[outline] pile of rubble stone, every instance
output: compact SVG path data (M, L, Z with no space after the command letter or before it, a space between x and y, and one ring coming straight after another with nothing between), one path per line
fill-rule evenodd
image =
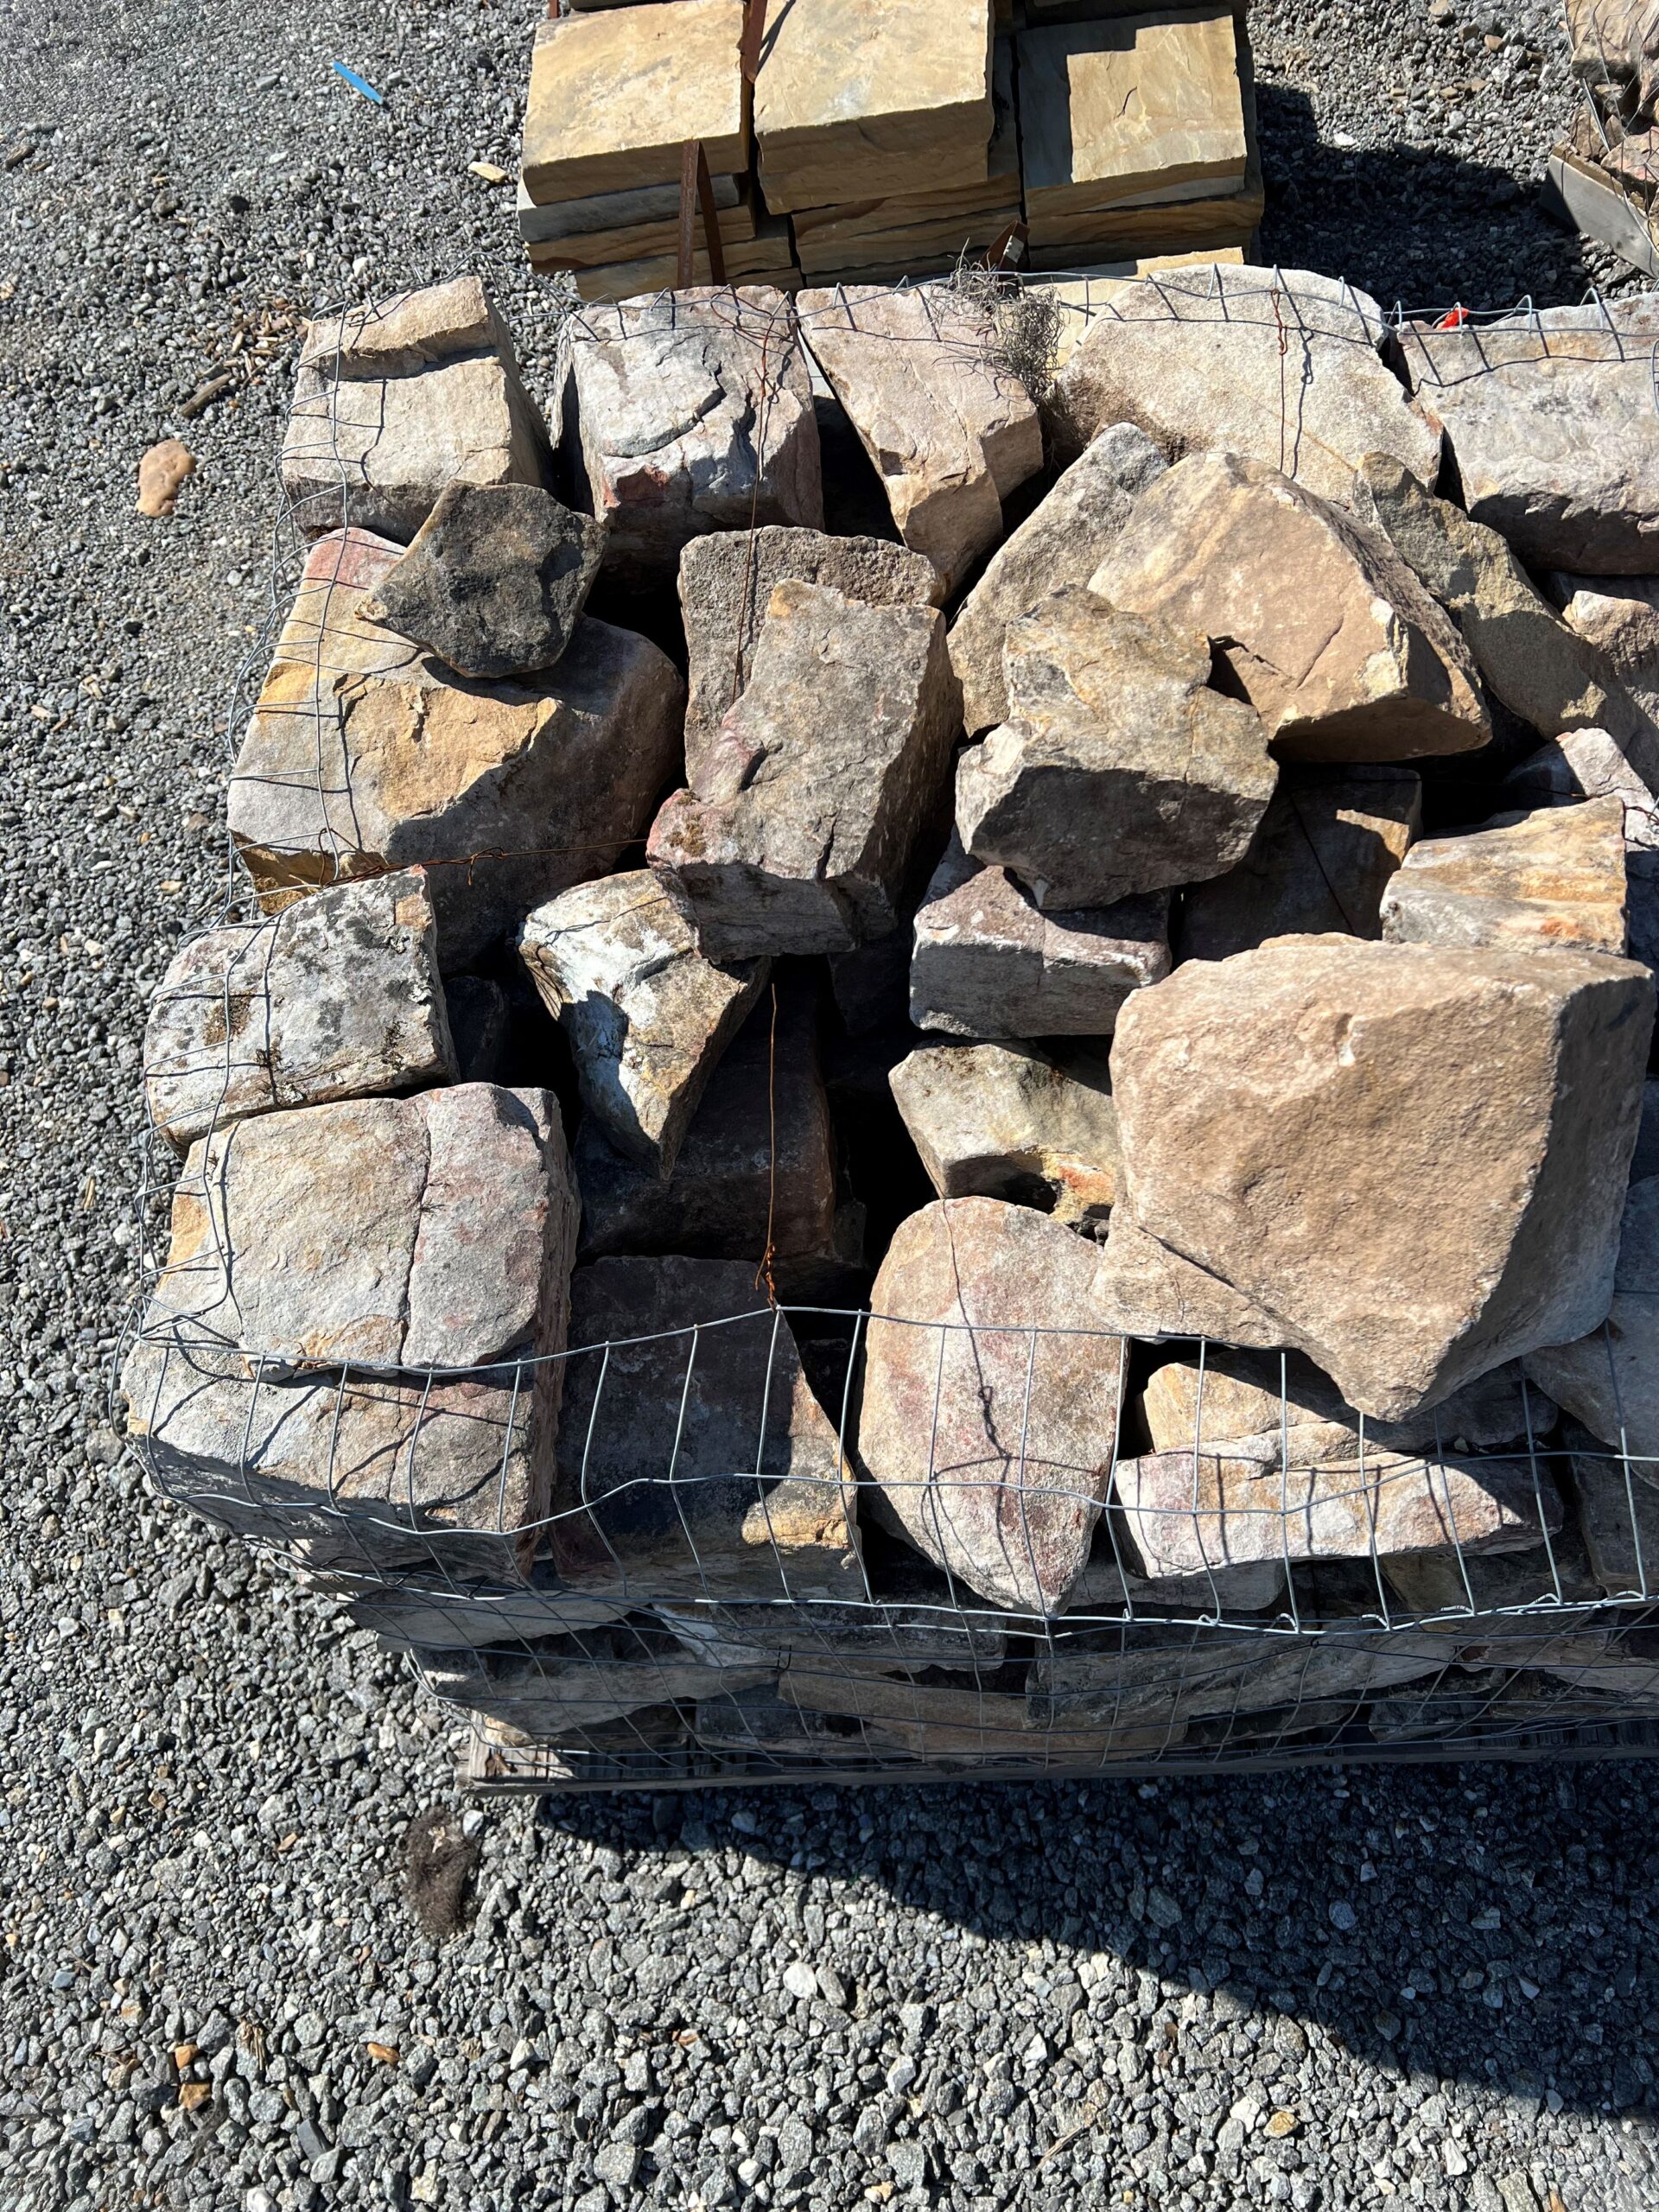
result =
M1092 319L1041 404L1005 364L995 303L947 285L803 295L706 289L594 308L569 324L559 389L531 397L483 288L466 278L309 327L282 466L310 551L234 767L228 819L251 891L176 956L151 1010L145 1073L153 1123L181 1159L166 1259L124 1365L131 1437L168 1493L289 1553L499 1732L589 1755L1068 1763L1541 1727L1654 1709L1659 1664L1643 1604L1659 1555L1659 1090L1647 1080L1659 937L1659 423L1651 402L1655 303L1389 331L1373 302L1322 276L1213 265L1125 288Z

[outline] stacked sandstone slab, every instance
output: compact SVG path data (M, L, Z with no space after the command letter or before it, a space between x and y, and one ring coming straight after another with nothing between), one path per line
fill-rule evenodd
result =
M1042 420L981 303L949 286L802 295L699 289L574 321L557 389L526 396L488 299L467 279L312 331L307 367L373 397L386 438L348 446L324 512L315 397L302 378L283 469L313 545L238 758L229 812L248 880L236 912L181 949L151 1009L147 1098L178 1167L168 1254L124 1371L131 1436L172 1496L289 1552L488 1728L488 1770L647 1779L671 1772L1084 1768L1366 1743L1532 1738L1653 1710L1659 1675L1643 1616L1659 1540L1659 1094L1649 1074L1659 931L1659 429L1645 375L1648 302L1544 319L1482 334L1408 327L1394 353L1374 302L1318 276L1217 265L1122 285L1088 320ZM828 531L815 377L862 442L883 514L870 534Z
M519 224L533 266L572 276L583 298L626 296L674 281L682 158L687 143L702 143L728 277L871 283L950 270L963 255L1024 255L1034 269L1089 267L1154 252L1243 249L1262 209L1250 64L1241 12L1213 5L1152 13L1090 8L995 10L986 0L800 0L746 10L741 0L653 0L653 3L564 13L538 27L532 60L519 194ZM693 276L708 279L707 241L699 229Z

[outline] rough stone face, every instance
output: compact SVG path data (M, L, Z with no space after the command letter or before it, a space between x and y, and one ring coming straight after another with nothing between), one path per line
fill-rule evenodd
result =
M1592 1573L1605 1595L1659 1594L1659 1496L1633 1465L1628 1473L1623 1459L1592 1449L1598 1440L1576 1431L1573 1440L1581 1445L1570 1457L1553 1463L1573 1508Z
M764 997L715 1067L668 1179L616 1150L593 1118L583 1120L573 1152L582 1198L583 1256L620 1253L679 1253L747 1262L753 1280L771 1236L780 1297L834 1258L836 1235L834 1154L828 1108L818 1065L813 1007L808 999L779 991L774 1051L772 1005Z
M786 296L769 287L698 288L585 305L567 326L581 463L591 509L605 527L604 567L628 583L658 588L674 575L683 547L699 534L768 524L823 525L823 499L817 424L806 361L793 330Z
M1044 910L1106 906L1122 899L1220 874L1244 856L1278 779L1262 721L1252 707L1210 689L1211 651L1203 635L1116 611L1084 587L1071 586L1008 626L1003 657L1010 718L962 757L957 773L957 829L971 857L1014 870Z
M1115 1477L1112 1517L1132 1567L1148 1576L1191 1575L1268 1561L1370 1560L1411 1554L1471 1554L1529 1548L1561 1525L1559 1497L1525 1459L1458 1463L1384 1452L1287 1470L1264 1464L1246 1442L1196 1452L1190 1447L1119 1461Z
M1610 797L1509 818L1466 835L1426 841L1413 848L1384 892L1382 905L1382 937L1392 943L1472 946L1543 944L1622 956L1626 949L1626 880L1623 804Z
M181 1147L246 1116L456 1079L460 1071L437 970L435 927L424 873L411 870L316 893L260 922L226 925L188 941L174 957L149 1010L143 1054L146 1095L154 1126Z
M1631 1474L1659 1486L1659 1175L1630 1185L1624 1208L1611 1301L1604 1324L1573 1340L1532 1351L1525 1361L1526 1373L1611 1451L1628 1454Z
M1091 1650L1071 1646L1039 1656L1033 1667L1032 1711L1034 1722L1072 1729L1113 1717L1121 1726L1180 1725L1211 1715L1226 1724L1225 1741L1232 1739L1240 1715L1261 1714L1269 1742L1287 1732L1340 1722L1378 1688L1443 1670L1449 1654L1434 1633L1335 1633L1312 1638L1174 1624L1143 1630L1128 1643L1119 1636L1103 1649Z
M348 1609L354 1625L375 1633L384 1648L402 1650L478 1649L588 1631L620 1620L627 1608L614 1601L569 1590L545 1561L537 1561L526 1587L474 1581L462 1584L410 1577L378 1587L344 1576L334 1586L350 1599Z
M1087 1242L1036 1211L985 1198L936 1201L900 1224L874 1282L868 1332L858 1452L889 1516L924 1554L995 1603L1047 1614L1061 1610L1084 1567L1116 1449L1120 1366L1117 1344L1103 1337L1090 1294L1095 1255Z
M854 1603L865 1594L855 1525L855 1486L835 1428L809 1390L787 1319L767 1310L750 1263L668 1257L606 1259L578 1271L572 1283L571 1343L611 1349L575 1352L568 1363L565 1414L548 1548L556 1567L571 1586L586 1592L638 1599L834 1598Z
M830 588L786 580L772 589L747 686L700 760L694 785L667 801L650 833L648 860L674 877L707 956L715 959L839 951L893 928L912 846L933 792L944 777L959 719L959 694L950 670L942 619L931 607L861 605Z
M718 737L721 721L748 682L772 589L787 579L830 587L855 601L871 606L939 606L944 595L944 582L927 557L880 539L771 526L701 537L688 543L680 557L679 594L690 660L685 742L688 778L694 784Z
M690 925L653 872L638 869L579 886L531 913L520 933L519 949L540 995L569 1040L584 1104L614 1147L665 1176L671 1172L688 1123L716 1062L758 996L769 969L764 960L719 967L699 954Z
M1659 702L1659 576L1592 577L1558 572L1549 582L1561 604L1564 620L1574 633L1600 652L1649 715Z
M543 204L678 182L684 142L700 139L712 175L744 169L749 156L745 92L737 54L742 29L741 0L675 0L675 3L585 12L543 21L537 28L525 112L523 177L531 201Z
M477 1367L529 1348L538 1352L563 1347L567 1278L574 1255L577 1208L556 1103L547 1093L467 1084L400 1098L353 1100L264 1116L215 1133L192 1147L175 1195L169 1254L146 1322L180 1344L232 1349L277 1366L306 1362L387 1369Z
M1472 661L1449 616L1428 595L1390 546L1264 462L1214 451L1179 462L1141 496L1115 548L1091 580L1091 588L1117 606L1211 639L1239 688L1258 710L1282 759L1375 761L1466 751L1486 743L1491 733Z
M1376 302L1344 283L1310 272L1209 264L1194 270L1171 269L1122 288L1092 315L1058 380L1051 405L1063 448L1084 442L1110 423L1135 423L1171 457L1221 448L1269 463L1324 499L1346 502L1358 464L1370 452L1390 453L1425 481L1433 481L1439 464L1440 435L1409 403L1396 378L1378 357L1386 327Z
M1221 963L1190 963L1125 1007L1112 1053L1129 1216L1139 1228L1267 1310L1367 1416L1399 1419L1506 1360L1599 1326L1611 1294L1618 1212L1636 1135L1652 1012L1651 981L1638 965L1571 951L1377 945L1332 937L1284 940ZM1468 1071L1481 1070L1478 1110L1471 1110Z
M1363 1421L1312 1363L1294 1351L1275 1356L1212 1345L1201 1362L1191 1353L1166 1361L1147 1378L1141 1409L1156 1453L1250 1442L1263 1446L1269 1467L1358 1459L1362 1448L1396 1454L1420 1452L1470 1457L1525 1441L1534 1449L1555 1424L1557 1408L1535 1385L1529 1390L1520 1363L1510 1363L1465 1384L1430 1410L1397 1421Z
M1092 1081L1027 1046L987 1044L928 1047L909 1054L890 1074L892 1092L931 1182L942 1198L982 1196L1038 1205L1067 1224L1103 1217L1115 1202L1120 1160L1116 1115L1104 1062L1086 1070Z
M910 1018L919 1027L969 1038L1109 1035L1129 995L1169 974L1168 896L1161 892L1124 900L1109 907L1044 913L1007 870L976 866L954 836L917 914L910 988Z
M1120 1166L1118 1199L1111 1218L1110 1232L1099 1256L1095 1293L1103 1325L1127 1336L1154 1339L1167 1337L1205 1338L1223 1344L1276 1349L1289 1342L1287 1326L1258 1304L1203 1268L1168 1249L1137 1227L1122 1202L1123 1179Z
M582 1745L597 1730L656 1713L679 1699L696 1700L715 1684L711 1669L660 1630L626 1623L541 1640L519 1650L471 1651L452 1648L415 1653L423 1685L434 1695L481 1713L535 1740ZM723 1663L719 1679L736 1692L771 1683L772 1668ZM620 1730L622 1745L639 1749L648 1738L636 1738L630 1746L626 1725Z
M1497 795L1502 801L1522 808L1574 804L1581 798L1615 797L1623 803L1628 861L1633 849L1659 845L1659 803L1648 782L1637 772L1626 753L1607 732L1592 728L1569 731L1523 758L1499 782Z
M550 667L561 658L572 636L598 569L603 532L592 518L571 512L538 486L507 484L480 486L457 481L447 487L404 556L389 570L364 608L366 618L410 639L462 674L487 679Z
M797 302L805 340L886 486L894 521L906 544L929 556L952 586L1001 535L1001 501L1042 466L1042 436L1036 409L1019 379L995 362L996 334L984 312L945 288L926 284L906 290L843 284L830 289L803 289Z
M1060 588L1086 583L1124 526L1136 497L1167 467L1163 457L1145 434L1129 423L1105 428L1066 470L1028 518L1000 546L951 623L949 640L952 665L963 688L964 727L973 735L1004 720L1010 710L1003 672L1003 642L1009 626Z
M1548 738L1590 728L1611 734L1650 777L1659 776L1659 735L1599 646L1559 617L1538 593L1503 537L1452 504L1436 498L1394 458L1370 454L1360 470L1357 490L1360 512L1389 540L1428 591L1453 613L1486 683L1497 699Z
M1381 933L1380 900L1420 826L1421 780L1408 768L1300 764L1285 768L1248 855L1224 874L1187 888L1181 898L1176 943L1179 959L1222 959L1281 935L1343 932L1373 939Z
M1653 407L1650 351L1658 327L1645 295L1593 306L1554 308L1446 331L1406 324L1399 339L1418 404L1446 432L1457 461L1465 504L1471 517L1500 531L1526 566L1604 575L1651 574L1659 569L1659 417ZM1433 480L1432 469L1414 468L1421 480Z
M857 194L868 198L984 181L992 123L990 23L985 10L972 0L798 0L770 22L754 91L754 121L762 186L769 206L782 212L822 207Z
M640 636L583 617L558 668L531 681L486 686L461 679L365 617L361 604L397 557L397 548L357 531L323 540L314 550L237 760L227 798L229 826L261 895L267 899L425 862L444 968L464 967L542 901L611 867L638 833L676 760L683 686L668 658Z
M479 279L468 277L414 292L308 326L280 462L283 488L302 527L312 534L353 524L402 541L414 537L449 483L540 485L548 442L539 413L521 386L508 334Z

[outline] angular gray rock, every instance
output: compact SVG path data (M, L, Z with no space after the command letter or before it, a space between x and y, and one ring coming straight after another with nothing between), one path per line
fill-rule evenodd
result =
M1659 1492L1614 1452L1601 1450L1596 1439L1576 1427L1567 1440L1575 1446L1569 1457L1553 1463L1575 1513L1589 1563L1602 1592L1610 1596L1630 1595L1659 1596Z
M1627 1456L1630 1472L1640 1480L1659 1486L1659 1175L1630 1185L1622 1215L1611 1300L1603 1324L1574 1339L1531 1351L1525 1362L1527 1374L1611 1452Z
M771 995L763 998L714 1068L668 1179L616 1150L591 1116L578 1129L573 1156L582 1200L582 1255L670 1253L747 1262L753 1281L770 1243L779 1296L797 1296L836 1271L837 1234L833 1139L817 1056L815 1007L800 994L779 991L775 1037Z
M442 967L461 969L517 926L531 907L612 867L639 832L677 759L684 687L669 658L641 636L584 617L557 668L527 680L487 686L460 679L363 614L363 601L383 580L399 549L360 531L326 537L314 547L232 773L227 804L230 830L263 899L426 863Z
M1562 608L1562 618L1573 632L1599 652L1648 714L1659 712L1659 577L1646 575L1608 577L1557 572L1548 582Z
M882 1514L929 1558L993 1603L1046 1614L1062 1611L1084 1568L1116 1448L1120 1347L1101 1333L1091 1294L1095 1256L1089 1243L1036 1211L987 1198L939 1200L907 1218L894 1236L872 1293L857 1440L862 1469L876 1484Z
M1473 518L1499 530L1527 567L1611 575L1654 573L1659 567L1659 416L1653 408L1650 353L1659 327L1647 295L1588 305L1546 308L1447 330L1405 324L1399 339L1417 404L1444 429L1457 463L1465 505ZM1414 468L1421 480L1432 480L1432 470Z
M1259 710L1281 760L1376 761L1467 751L1485 744L1491 734L1472 659L1456 627L1387 542L1265 462L1217 450L1180 461L1144 493L1090 587L1117 606L1211 639L1236 687Z
M658 587L674 575L683 546L702 533L777 524L822 528L823 504L817 434L806 363L785 296L767 286L695 288L628 300L585 302L565 326L576 435L562 442L561 455L579 465L590 511L605 526L604 568L628 584Z
M571 1355L548 1549L558 1573L576 1590L640 1601L834 1599L855 1604L865 1595L855 1524L855 1485L836 1430L808 1389L788 1319L768 1310L751 1264L683 1257L614 1258L578 1269L571 1287Z
M321 892L260 921L226 925L190 939L175 957L150 1007L143 1047L144 1081L151 1122L177 1146L251 1115L455 1080L460 1071L437 970L435 928L425 872L416 868Z
M1027 518L999 547L951 622L949 639L951 664L963 688L964 727L972 736L1005 720L1009 710L1002 664L1003 641L1009 624L1067 585L1085 585L1123 526L1135 499L1168 465L1145 433L1128 423L1116 423L1100 431Z
M537 1560L526 1586L474 1580L459 1582L410 1575L379 1587L345 1575L335 1580L334 1589L349 1599L348 1609L354 1625L377 1634L383 1649L398 1650L481 1649L584 1632L616 1623L628 1610L617 1601L570 1591L545 1560Z
M1159 1242L1268 1312L1368 1416L1400 1419L1501 1363L1599 1326L1611 1295L1618 1213L1637 1128L1652 1014L1651 979L1637 964L1574 951L1383 945L1328 937L1286 939L1221 963L1191 962L1124 1008L1112 1054L1127 1186L1119 1210ZM1483 1070L1478 1114L1470 1112L1469 1068Z
M468 276L308 324L280 462L283 486L300 526L311 536L353 524L406 542L416 534L449 483L540 485L547 462L546 428L520 381L509 334L480 280Z
M1121 1162L1116 1118L1105 1059L1065 1067L1033 1048L1019 1044L930 1046L911 1053L893 1069L889 1079L893 1095L934 1188L942 1198L983 1196L1034 1205L1069 1225L1103 1219L1115 1202Z
M691 539L681 554L678 590L689 656L689 692L685 723L687 778L694 785L724 715L747 686L772 589L786 579L833 588L849 600L868 606L940 606L945 582L927 556L876 537L827 536L823 531L772 527L728 531Z
M1498 820L1468 834L1423 842L1412 849L1384 893L1382 903L1382 935L1388 942L1420 944L1553 946L1622 956L1627 948L1627 892L1623 804L1607 797Z
M1059 377L1048 407L1063 451L1118 421L1136 423L1172 458L1221 448L1273 465L1323 498L1345 502L1362 458L1376 450L1393 454L1426 481L1437 474L1440 435L1410 404L1396 377L1379 357L1388 330L1377 303L1344 282L1307 271L1217 265L1168 270L1117 289L1103 311L1094 315Z
M1042 433L1036 409L1020 380L1000 361L997 334L987 310L947 287L928 283L910 289L843 284L800 292L797 305L806 341L883 480L896 526L907 546L929 555L951 587L960 582L975 560L995 545L1002 530L1001 502L1042 466Z
M649 862L674 878L706 955L715 959L834 952L893 928L911 852L934 792L944 778L960 718L959 692L949 667L942 618L927 606L866 606L830 588L787 580L774 587L756 646L750 682L700 760L694 785L667 800L650 833Z
M462 674L486 679L542 670L556 664L569 645L598 570L604 532L591 518L570 511L539 486L509 484L478 486L458 480L448 486L403 556L388 570L363 610L366 618L415 642Z
M720 1683L736 1692L771 1683L774 1669L726 1664L717 1678L710 1666L689 1654L662 1630L622 1624L537 1641L519 1650L473 1652L454 1648L414 1654L421 1681L432 1695L489 1716L536 1741L580 1744L594 1731L683 1699L695 1700Z
M1414 771L1389 766L1294 764L1285 768L1249 853L1226 874L1186 888L1179 901L1175 941L1179 959L1222 959L1279 936L1344 931L1365 938L1380 935L1380 900L1421 825L1421 784Z
M388 1370L472 1368L524 1352L556 1352L563 1347L568 1275L574 1258L577 1207L556 1103L549 1093L467 1084L402 1097L353 1100L261 1116L193 1145L174 1196L170 1248L143 1326L176 1346L228 1349L276 1369L302 1363Z
M1492 695L1548 739L1579 730L1602 730L1610 734L1650 781L1659 775L1659 733L1598 645L1560 618L1540 594L1503 537L1449 502L1436 498L1392 456L1369 455L1361 470L1357 488L1361 514L1390 542L1427 589L1452 613Z
M1094 1292L1105 1325L1126 1336L1155 1340L1166 1338L1205 1338L1221 1344L1274 1350L1291 1341L1286 1325L1246 1295L1137 1228L1124 1204L1121 1162L1118 1198L1098 1262Z
M1014 870L1044 911L1097 906L1222 873L1244 856L1277 782L1278 767L1268 753L1268 734L1253 707L1210 689L1211 652L1204 635L1117 611L1084 586L1070 586L1007 626L1003 656L1009 719L961 757L957 773L956 827L966 851L978 861Z
M1168 895L1159 892L1101 908L1044 913L1007 870L976 865L954 836L916 917L910 986L910 1018L918 1027L963 1037L986 1039L1109 1034L1130 993L1156 982L1169 972Z
M769 963L755 960L719 966L699 954L692 928L657 874L640 868L580 885L531 913L519 934L518 948L539 994L569 1042L584 1104L614 1147L665 1177L673 1168L687 1125L719 1057L748 1013L767 977Z

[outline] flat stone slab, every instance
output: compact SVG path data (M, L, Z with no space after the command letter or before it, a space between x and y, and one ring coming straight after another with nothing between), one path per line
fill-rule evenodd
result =
M830 588L786 579L772 590L747 686L696 763L694 784L666 802L650 833L650 865L671 877L706 954L718 960L842 951L894 928L912 849L946 768L959 721L959 694L949 665L943 620L931 606L862 604Z
M1027 1046L987 1045L931 1046L911 1053L891 1071L892 1093L934 1188L942 1198L983 1196L1037 1205L1068 1225L1103 1218L1115 1201L1122 1165L1116 1117L1103 1056L1090 1082Z
M1048 1615L1062 1610L1084 1567L1116 1450L1120 1380L1116 1346L1101 1336L1090 1292L1096 1260L1090 1243L1039 1213L988 1198L939 1200L909 1217L895 1234L872 1292L858 1439L861 1465L879 1488L882 1514L925 1555L993 1603Z
M1646 295L1588 306L1546 308L1445 331L1406 324L1399 340L1418 405L1443 427L1456 460L1465 506L1474 518L1500 531L1528 568L1611 575L1654 573L1659 567L1659 416L1652 405L1651 353L1659 326ZM1433 472L1413 471L1427 482Z
M462 969L519 925L531 908L613 865L640 832L676 760L684 687L669 658L641 636L583 617L557 669L525 681L485 685L454 675L363 614L363 604L398 556L396 546L355 531L323 540L314 550L238 756L226 802L230 830L263 899L426 864L442 967Z
M1006 869L976 865L954 836L916 916L910 987L910 1017L918 1027L964 1037L986 1039L1109 1035L1128 996L1169 974L1168 894L1159 892L1096 909L1044 912Z
M1207 635L1118 610L1085 586L1070 585L1007 626L1002 655L1009 718L958 760L955 818L961 842L972 858L1013 871L1044 911L1098 907L1223 873L1244 857L1277 783L1278 765L1268 753L1268 731L1252 706L1211 689L1211 651Z
M1020 380L1001 362L998 334L986 312L945 287L925 284L908 290L868 285L839 285L831 289L803 289L796 302L804 340L886 486L895 525L906 545L928 555L951 586L961 582L973 562L993 547L1002 535L1001 502L1042 466L1042 434L1036 408Z
M755 530L717 533L690 539L681 556L678 589L690 662L685 740L688 780L695 785L718 737L721 721L747 685L773 588L788 579L832 588L853 601L869 606L940 606L944 595L944 581L926 556L880 539L770 525Z
M384 577L364 610L368 619L413 640L461 674L487 679L550 668L566 651L598 570L603 533L591 518L573 512L537 485L476 486L457 481L448 486L408 550Z
M1422 786L1420 777L1408 767L1358 764L1294 764L1284 770L1248 854L1226 874L1186 887L1181 899L1176 944L1179 959L1222 959L1279 936L1344 932L1372 939L1382 934L1381 907L1383 894L1420 828Z
M465 277L308 325L281 457L282 484L298 524L309 535L353 524L405 541L414 537L449 483L540 485L547 461L547 435L538 410L523 390L505 327L479 279Z
M753 1006L770 972L764 960L718 965L700 955L691 926L657 874L635 869L579 886L530 914L519 936L519 950L543 1000L569 1041L584 1104L613 1147L664 1176L671 1173L687 1126L719 1058Z
M1118 423L1102 431L1067 469L1029 516L999 547L950 625L950 649L953 668L963 687L964 726L970 736L1004 721L1010 710L1003 670L1003 645L1010 624L1065 586L1086 584L1124 525L1136 498L1167 466L1158 448L1134 425Z
M1236 686L1259 711L1281 760L1378 761L1465 752L1486 744L1491 733L1474 664L1457 628L1389 544L1262 461L1215 451L1182 461L1144 493L1090 588L1121 607L1211 639Z
M785 212L848 200L984 181L993 124L991 19L976 0L794 0L769 21L754 91L753 118L761 183L769 207Z
M1637 1134L1652 1008L1651 978L1638 964L1575 951L1377 944L1330 937L1285 939L1220 963L1191 962L1124 1008L1111 1055L1129 1217L1141 1230L1266 1310L1367 1416L1402 1419L1497 1364L1598 1327L1610 1300L1624 1179ZM1471 1116L1465 1070L1485 1069L1479 1114Z
M1440 434L1410 403L1399 380L1380 357L1387 327L1376 302L1343 282L1308 271L1212 264L1167 269L1114 289L1092 311L1046 404L1062 450L1076 450L1108 424L1128 421L1141 427L1171 459L1217 448L1249 455L1286 474L1322 498L1342 502L1351 498L1355 471L1369 453L1391 454L1426 483L1436 479Z
M183 1146L247 1116L456 1080L460 1070L437 969L435 929L424 872L415 869L316 893L260 921L226 925L190 939L175 955L151 1004L143 1047L145 1092L152 1122L175 1145Z
M768 524L822 527L823 503L818 436L807 365L784 294L766 285L687 289L585 304L565 326L578 442L561 448L581 467L586 499L604 528L604 567L631 587L658 588L674 577L683 548L699 534Z
M1623 957L1627 948L1627 893L1623 804L1614 797L1509 817L1465 835L1427 841L1412 848L1383 893L1381 910L1383 938L1393 943L1460 945L1548 945Z
M543 21L537 28L524 123L522 181L537 205L678 183L684 143L699 139L712 175L733 175L748 164L747 102L739 60L743 12L741 0L659 0L659 3L573 15Z
M864 1593L855 1520L855 1487L836 1429L807 1387L788 1319L768 1310L751 1265L682 1257L613 1258L579 1269L572 1282L572 1327L557 1482L547 1541L552 1562L567 1582L582 1592L643 1600L835 1599L855 1604Z

